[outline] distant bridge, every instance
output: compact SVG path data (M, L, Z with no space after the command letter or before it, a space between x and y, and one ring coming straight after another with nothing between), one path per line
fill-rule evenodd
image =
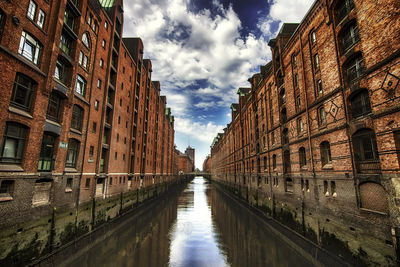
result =
M184 175L188 175L203 176L210 175L210 173L206 172L193 172L189 173L184 173Z

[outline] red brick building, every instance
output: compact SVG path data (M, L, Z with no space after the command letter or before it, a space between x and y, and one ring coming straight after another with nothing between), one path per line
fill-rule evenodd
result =
M283 24L277 37L269 42L273 57L272 61L260 68L260 72L249 79L250 87L238 89L239 104L232 104L232 122L214 140L211 151L211 162L212 178L232 187L250 202L301 233L308 238L352 261L362 261L385 265L395 265L400 259L399 187L400 155L400 39L400 7L397 0L388 0L383 3L367 0L320 1L316 0L300 24Z
M177 159L176 158L177 163L178 173L182 173L186 174L194 172L194 161L193 159L195 155L195 149L189 146L185 151L185 153L180 152L179 150L175 149L176 153L175 152Z
M64 0L60 1L22 0L17 3L13 1L0 1L0 93L0 136L1 140L0 159L0 213L4 219L0 222L1 226L20 223L49 214L54 206L59 210L67 210L97 198L106 198L140 187L162 183L174 179L173 167L174 119L167 105L166 97L160 95L161 90L160 83L151 80L152 66L151 61L143 58L143 42L138 38L123 38L123 0L108 1L104 0Z
M202 170L203 172L207 173L211 173L211 157L209 154L204 161L203 163Z

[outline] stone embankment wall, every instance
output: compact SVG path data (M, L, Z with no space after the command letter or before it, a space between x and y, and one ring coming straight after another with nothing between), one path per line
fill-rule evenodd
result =
M0 235L0 266L23 266L27 264L37 263L42 258L49 254L64 248L72 244L84 236L92 233L114 219L130 212L134 212L135 208L161 195L166 193L179 184L186 183L194 177L188 176L179 176L179 178L163 184L157 184L122 193L106 198L95 198L90 202L82 203L76 208L68 210L60 211L55 207L48 210L48 214L39 218L41 219L28 221L26 223L13 226L1 230Z

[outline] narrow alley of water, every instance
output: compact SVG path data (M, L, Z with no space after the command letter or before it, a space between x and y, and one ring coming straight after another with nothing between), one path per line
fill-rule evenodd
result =
M96 240L82 248L74 255L70 255L63 265L68 266L188 266L194 267L203 266L311 266L315 264L307 260L312 258L305 255L296 247L285 242L259 218L224 194L202 177L197 177L184 189L165 197L138 214L131 215L113 230L106 232L101 240Z

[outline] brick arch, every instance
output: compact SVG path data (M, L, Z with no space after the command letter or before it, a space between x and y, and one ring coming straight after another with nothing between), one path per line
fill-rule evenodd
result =
M375 183L371 182L367 182L359 185L361 208L363 208L376 211L386 213L386 215L389 211L387 197L387 193L383 187L382 185Z

